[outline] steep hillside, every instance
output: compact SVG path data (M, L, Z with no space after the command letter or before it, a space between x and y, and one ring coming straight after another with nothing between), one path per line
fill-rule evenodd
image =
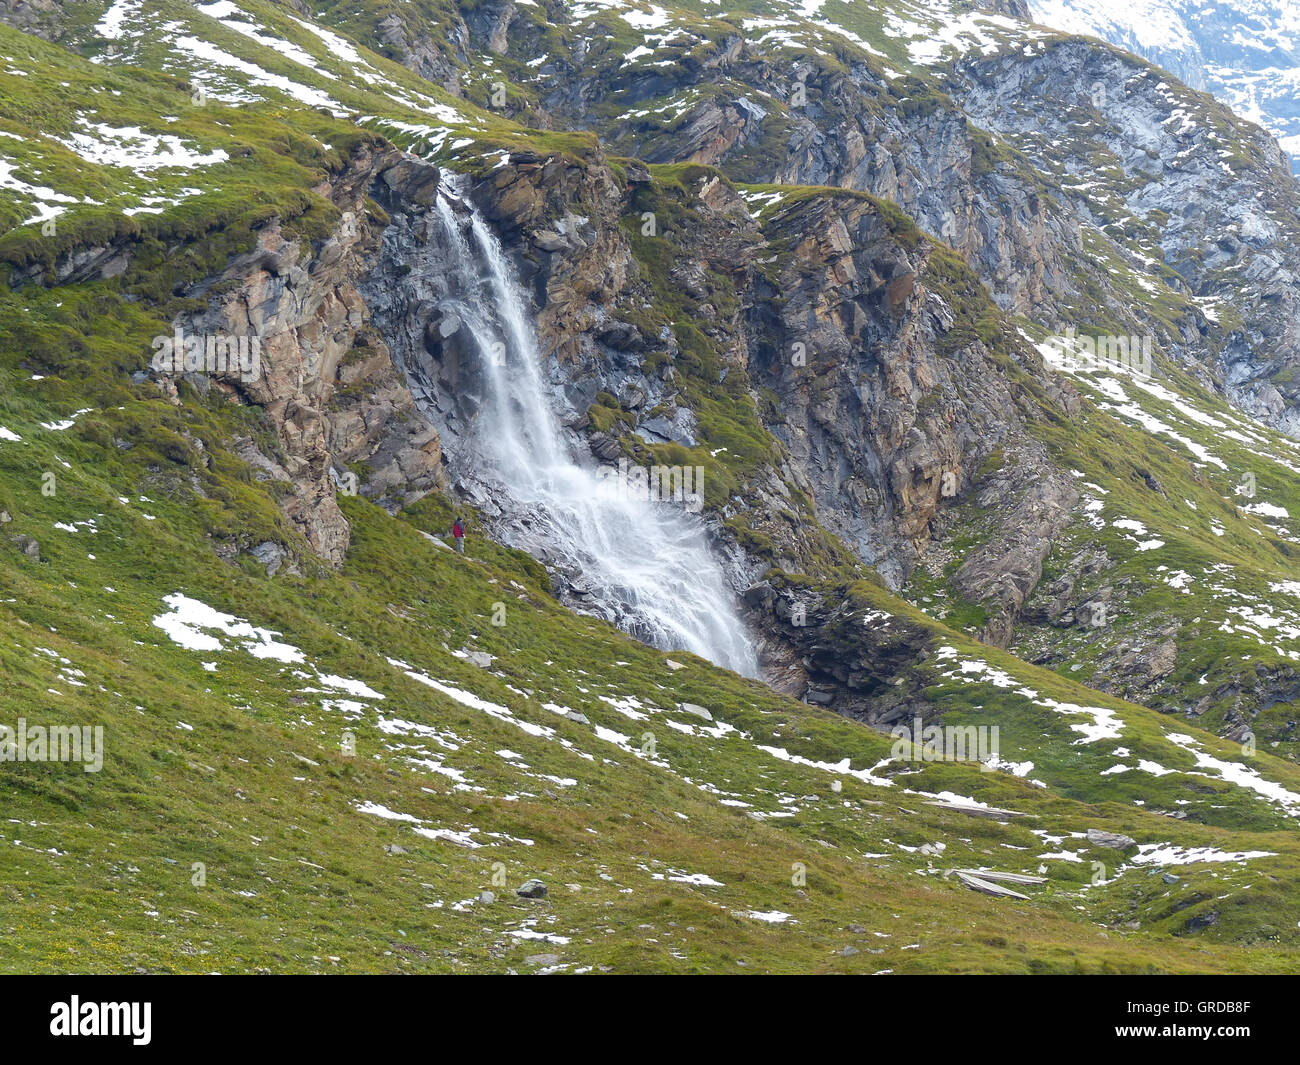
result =
M1295 36L1300 27L1293 5L1273 0L1253 0L1226 5L1198 0L1156 0L1146 3L1110 4L1093 0L1033 0L1028 13L1034 21L1069 32L1097 37L1136 53L1169 70L1190 87L1209 92L1230 105L1239 114L1271 130L1291 156L1294 169L1300 156L1300 112L1297 108L1295 86L1300 75L1300 44Z
M925 659L899 677L947 709L951 723L1000 723L1001 770L913 759L910 746L687 657L654 651L553 604L537 565L476 538L464 557L422 535L446 527L446 505L429 500L396 519L360 499L344 501L353 541L343 569L268 578L258 566L212 565L210 515L134 448L106 469L89 420L61 433L5 413L24 440L0 452L16 525L40 534L39 557L6 560L3 717L103 726L102 771L35 762L7 768L5 842L14 874L3 895L7 971L353 971L560 970L937 972L1228 971L1294 967L1297 769L1262 754L1249 768L1227 745L974 644L866 584L845 589L839 625L909 626ZM953 869L1043 877L1013 887L1029 901L971 894ZM38 473L58 455L70 464L56 498L41 495ZM216 451L220 439L199 410L181 418ZM531 877L547 884L544 901L515 895ZM102 935L68 938L72 914ZM151 401L128 400L120 417L134 420ZM145 491L118 499L127 480Z

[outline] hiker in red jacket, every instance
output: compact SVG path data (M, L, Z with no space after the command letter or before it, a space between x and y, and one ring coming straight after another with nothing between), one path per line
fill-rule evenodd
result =
M462 553L464 552L464 540L465 530L461 518L458 516L455 520L452 531L453 536L455 540L457 550Z

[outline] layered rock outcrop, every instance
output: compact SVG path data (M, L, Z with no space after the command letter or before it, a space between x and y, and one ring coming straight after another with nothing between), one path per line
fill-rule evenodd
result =
M445 485L438 432L420 415L382 336L370 326L370 313L356 285L375 249L378 228L364 205L368 186L382 175L407 172L412 164L397 152L363 150L317 190L340 210L339 220L325 239L313 242L285 235L276 220L257 233L255 249L232 260L222 274L187 295L201 299L214 286L221 294L209 298L207 310L174 323L185 335L258 338L261 356L252 375L181 375L203 391L214 387L262 409L275 434L275 448L264 450L250 437L235 442L237 453L253 466L256 476L284 483L289 490L282 507L315 554L333 565L343 562L351 530L337 502L338 492L357 492L397 507ZM364 479L348 467L364 467Z

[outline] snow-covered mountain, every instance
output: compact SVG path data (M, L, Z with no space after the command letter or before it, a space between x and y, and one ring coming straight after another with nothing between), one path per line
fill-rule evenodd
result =
M1032 0L1030 6L1034 21L1069 32L1094 36L1128 49L1170 70L1189 86L1209 92L1230 105L1239 114L1273 131L1300 171L1300 3L1295 0L1134 0Z

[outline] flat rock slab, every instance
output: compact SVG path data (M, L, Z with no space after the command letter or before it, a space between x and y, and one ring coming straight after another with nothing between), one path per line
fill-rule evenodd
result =
M1020 812L991 807L983 807L944 801L931 801L926 804L933 806L978 817L996 820L1005 820L1023 817L1028 815Z
M1044 883L1047 879L1044 877L978 869L954 869L954 874L961 874L995 882L1006 882L1027 885Z
M1028 900L1028 896L999 885L977 876L958 871L954 874L964 885L978 892L995 897L1011 898L1021 900Z
M560 959L558 954L550 953L536 954L525 957L525 964L532 966L552 966L558 964Z
M1086 837L1089 843L1102 847L1122 850L1135 846L1136 842L1133 838L1122 834L1099 830L1094 828L1087 829Z

